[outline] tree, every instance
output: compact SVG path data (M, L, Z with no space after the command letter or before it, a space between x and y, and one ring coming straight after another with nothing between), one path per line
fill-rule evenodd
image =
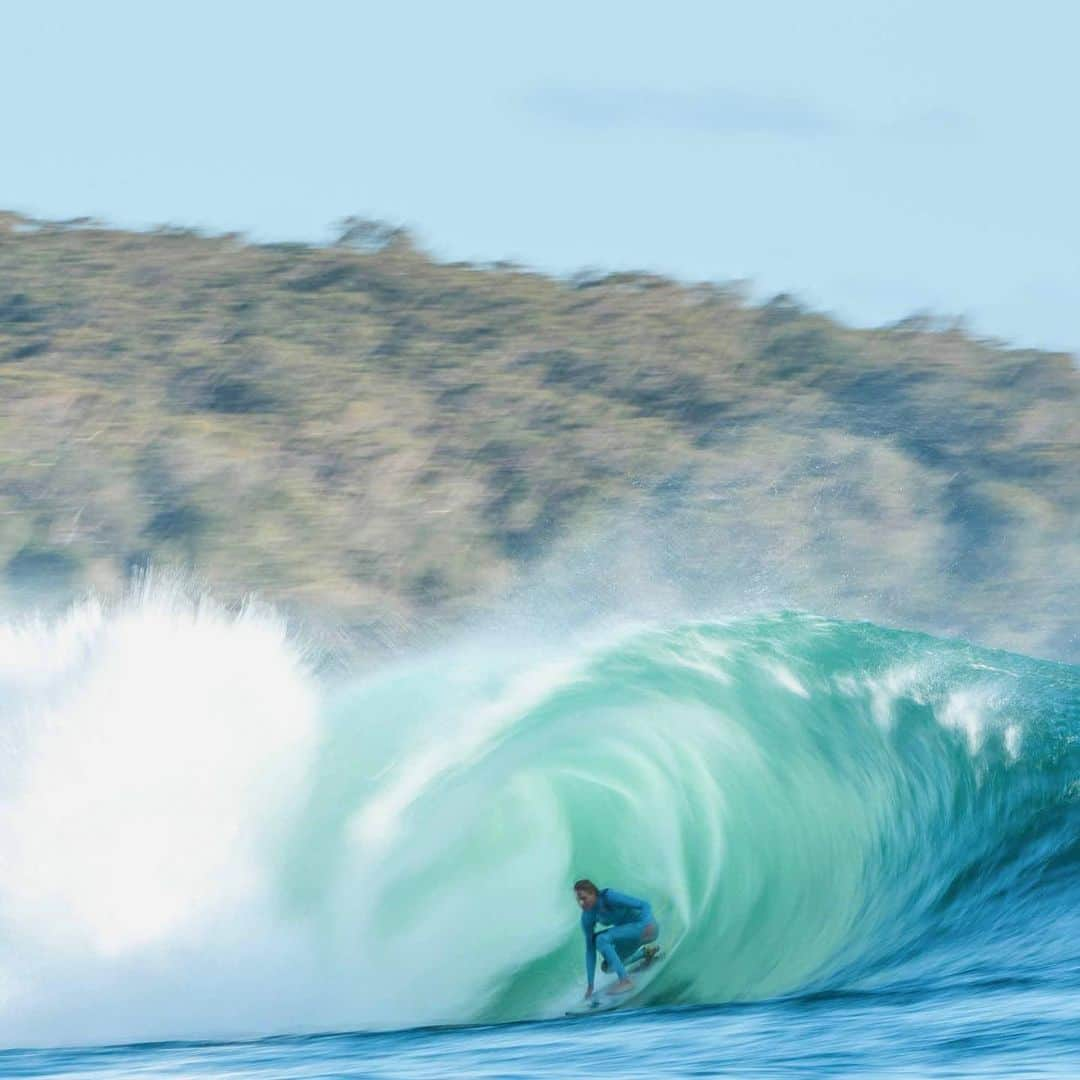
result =
M367 253L375 253L390 247L413 247L410 234L405 228L375 219L352 216L348 216L337 223L338 235L335 245Z

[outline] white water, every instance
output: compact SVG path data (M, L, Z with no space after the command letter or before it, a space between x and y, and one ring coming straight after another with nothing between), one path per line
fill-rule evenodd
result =
M172 1033L178 1011L186 1027L264 1022L251 997L273 994L241 966L264 961L282 932L272 908L272 851L304 793L318 732L316 689L280 618L254 608L232 615L206 600L194 601L178 589L158 584L111 611L92 601L76 607L63 620L0 624L0 988L0 1040L82 1039L117 1033Z

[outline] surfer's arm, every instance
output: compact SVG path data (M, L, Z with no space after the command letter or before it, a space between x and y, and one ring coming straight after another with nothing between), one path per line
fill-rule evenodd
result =
M585 963L587 978L587 993L593 989L596 961L595 931L596 915L591 912L583 912L581 919L581 927L586 940Z

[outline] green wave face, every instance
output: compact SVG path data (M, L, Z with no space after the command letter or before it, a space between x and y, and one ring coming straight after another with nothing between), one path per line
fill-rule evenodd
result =
M667 956L635 1004L713 1003L932 980L1075 971L1080 922L1075 873L1080 862L1080 677L1075 669L908 633L796 614L632 627L535 643L489 633L351 682L320 683L280 618L267 611L230 612L157 586L112 610L89 603L56 623L0 624L0 1041L22 1045L219 1036L541 1017L562 1012L583 990L583 944L571 884L580 875L652 901Z
M390 1017L422 1004L429 1020L502 1019L542 1015L582 984L582 945L570 883L580 875L651 899L669 958L648 987L645 1002L698 1003L753 999L895 977L920 965L942 971L968 960L981 913L986 951L1030 951L1030 921L1000 936L1009 914L987 915L987 907L1009 882L1031 887L1076 842L1076 670L873 626L786 614L745 620L638 629L558 650L455 652L340 695L312 800L298 825L282 880L293 914L323 928L327 949L356 955L358 987L376 971Z

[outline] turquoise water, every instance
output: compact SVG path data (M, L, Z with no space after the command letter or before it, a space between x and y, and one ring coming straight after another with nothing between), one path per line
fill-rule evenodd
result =
M320 663L270 610L231 612L158 586L112 609L86 603L62 619L0 627L0 691L4 736L0 777L0 1042L0 1071L10 1075L321 1076L773 1075L1075 1075L1080 1072L1080 670L913 633L789 612L707 621L609 625L554 641L488 633L354 677ZM651 898L664 928L665 964L625 1011L568 1022L562 1014L582 993L582 947L570 883L581 875Z

